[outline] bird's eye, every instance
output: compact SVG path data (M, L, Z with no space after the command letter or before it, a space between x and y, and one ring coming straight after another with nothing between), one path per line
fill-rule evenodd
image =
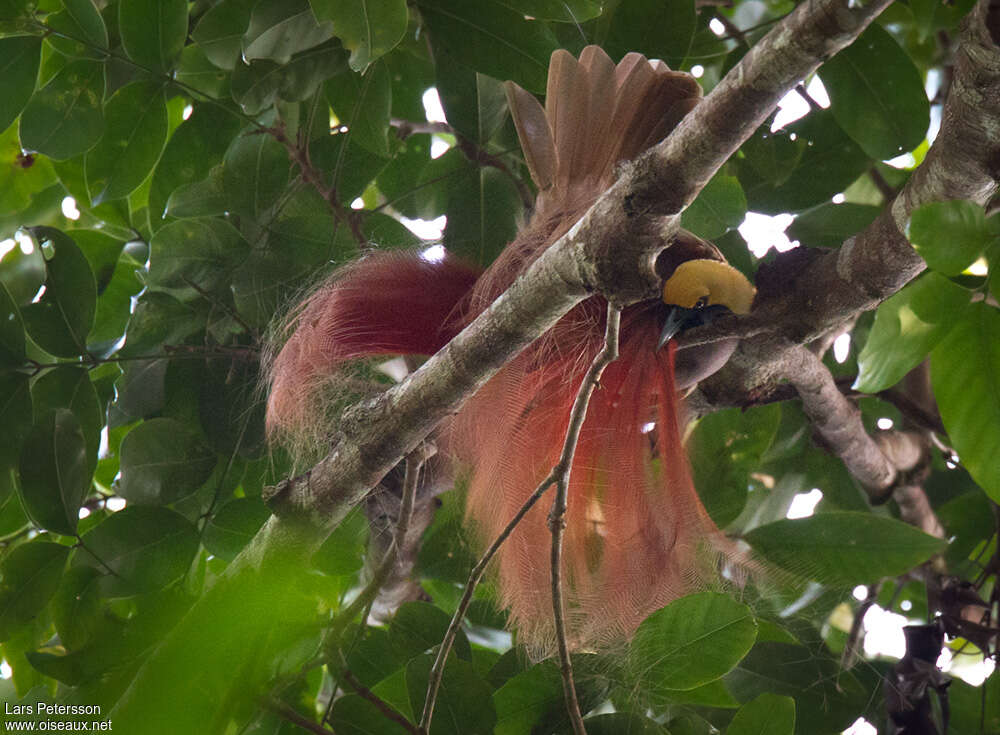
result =
M709 295L703 295L698 299L693 308L696 309L701 309L709 305Z

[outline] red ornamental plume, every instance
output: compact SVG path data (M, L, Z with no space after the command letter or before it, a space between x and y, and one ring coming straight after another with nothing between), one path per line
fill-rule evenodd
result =
M272 365L268 423L272 432L309 435L317 422L316 395L339 363L368 355L435 352L499 295L546 248L562 235L612 182L617 166L663 138L700 97L701 90L690 76L630 53L617 66L597 47L587 47L578 60L563 50L552 54L545 109L528 92L508 83L508 98L528 165L540 193L531 222L482 276L450 258L431 264L416 254L370 256L341 273L306 300L292 324L294 332ZM677 390L706 373L706 367L680 353L675 381L674 349L656 349L663 320L662 303L633 305L623 313L619 357L605 372L590 404L572 466L563 559L568 627L573 647L608 643L629 636L646 615L709 579L725 542L698 500L682 445ZM443 431L443 444L469 474L467 515L485 542L493 539L557 462L575 394L593 357L602 346L606 304L594 296L571 311L552 330L505 367L469 401ZM500 591L523 643L541 654L552 650L553 638L548 550L551 539L542 502L527 515L499 552ZM722 259L713 246L685 233L672 248L675 263L692 258Z

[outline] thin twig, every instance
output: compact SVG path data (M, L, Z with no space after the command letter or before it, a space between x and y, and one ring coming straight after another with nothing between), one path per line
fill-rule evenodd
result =
M435 662L430 673L423 712L420 723L420 732L426 734L429 730L433 711L446 660L470 603L475 589L492 559L523 518L551 486L556 483L568 452L571 459L591 394L607 364L617 357L617 338L621 312L609 304L605 347L595 358L580 388L572 409L567 429L567 435L559 462L541 482L481 557L471 572L461 599L440 646ZM607 345L609 334L614 336L614 356L609 358ZM586 391L586 400L581 403L581 395Z
M408 732L419 735L419 729L408 720L387 702L362 684L346 667L343 672L344 679L356 694L370 702L388 719L401 726Z
M605 368L618 357L618 348L620 321L620 310L609 303L604 347L594 360L577 394L573 406L561 457L554 471L556 475L556 493L549 519L552 536L551 559L551 584L555 629L566 704L575 735L586 735L573 678L572 664L566 637L564 610L561 581L562 536L565 529L568 489L574 456L580 433L587 414L590 399Z
M858 648L863 640L863 620L867 612L876 603L881 588L881 584L868 587L868 593L855 614L847 640L841 658L841 669L846 671L852 668L856 662Z
M823 109L821 105L809 94L804 84L800 83L794 87L794 91L809 105L811 111L818 111Z
M892 202L900 192L888 182L876 166L872 166L868 173L871 180L886 202Z
M267 703L267 708L286 720L310 732L320 735L334 735L334 731L323 726L305 717L285 703L275 698L271 698Z
M337 617L331 625L323 645L326 650L338 644L342 631L359 612L369 606L377 595L396 562L398 554L408 532L417 489L419 472L424 462L436 451L431 444L423 443L407 456L400 511L392 543L362 592Z

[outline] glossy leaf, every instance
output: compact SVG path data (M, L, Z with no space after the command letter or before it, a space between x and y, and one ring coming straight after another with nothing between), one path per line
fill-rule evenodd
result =
M97 581L101 575L97 570L89 567L73 567L67 571L63 581L54 595L51 605L53 620L63 645L70 649L80 648L91 639L101 622L100 598Z
M93 567L104 573L102 594L114 597L130 596L160 589L174 582L184 574L198 549L198 534L196 528L178 513L162 507L131 506L110 516L83 536L84 545L76 559L76 563Z
M584 721L588 735L668 735L666 729L654 720L637 714L620 712L604 714L588 717Z
M99 143L87 153L86 166L87 185L94 205L126 196L139 186L152 170L162 150L167 134L167 110L162 87L156 83L138 82L120 89L108 102L105 108L106 124L104 135Z
M191 36L202 49L209 60L220 69L231 70L241 60L243 36L248 27L253 3L242 0L224 0L208 10L200 19Z
M477 673L471 663L451 656L446 664L437 699L429 735L459 735L476 732L491 733L498 719L491 700L492 689ZM413 659L406 667L406 686L409 692L410 704L414 712L422 712L428 678L434 657L428 654Z
M98 141L104 131L104 119L102 105L105 89L104 64L93 61L78 60L68 63L42 88L33 95L21 114L19 125L20 138L24 148L44 154L56 160L64 160L85 152Z
M914 247L932 269L946 276L957 276L976 260L988 245L1000 235L1000 229L987 222L983 208L972 202L961 200L935 202L924 205L915 210L911 216L907 235Z
M85 57L102 59L108 48L108 36L106 27L103 19L91 0L63 0L63 9L46 17L46 24L53 32L49 39L53 46L62 53L72 57Z
M0 366L19 366L24 363L25 355L25 340L24 325L17 305L4 284L0 282Z
M443 240L449 251L468 261L485 267L491 263L505 246L516 236L518 219L524 209L516 187L507 175L492 167L481 167L470 164L464 175L456 176L452 182L446 213L448 218Z
M237 498L223 505L212 517L205 530L203 542L208 551L218 557L230 561L242 550L270 516L271 512L261 500L254 498Z
M740 700L749 701L767 692L781 696L792 697L795 701L795 735L837 735L852 724L871 697L853 673L843 671L838 661L822 650L815 651L801 645L779 642L763 641L757 644L725 681Z
M442 48L436 51L436 88L450 126L464 138L485 145L504 122L508 114L506 96L501 82L487 75L479 73L451 59Z
M757 408L747 412L734 408L709 414L700 419L688 441L688 449L695 485L706 508L715 523L724 528L739 515L747 500L747 489L750 484L750 476L773 441L781 418L781 410L776 406Z
M605 16L598 20L598 28L603 30L598 37L602 45L616 62L628 52L636 51L644 54L649 58L663 59L673 68L679 67L689 52L696 26L696 14L695 3L691 0L623 0L609 8L610 19Z
M981 302L971 305L954 324L950 333L935 347L931 360L931 371L934 394L951 443L967 470L988 495L995 500L1000 499L1000 410L1000 310Z
M817 514L806 518L777 521L754 529L745 535L746 541L765 559L788 571L826 584L846 586L874 582L881 578L900 575L919 565L944 548L945 541L928 535L903 522L870 513L837 511Z
M920 74L906 53L886 30L874 23L866 29L851 46L837 54L820 68L819 74L831 100L831 111L838 124L854 139L869 156L877 160L889 159L913 149L924 139L929 123L929 105Z
M795 731L795 701L790 697L771 694L761 694L738 711L726 731L726 735L793 735Z
M169 70L183 48L188 30L188 8L186 0L120 0L118 21L122 44L127 55L138 64L157 72L163 72Z
M90 484L91 477L84 434L74 414L65 409L57 409L49 412L37 421L22 445L19 464L20 480L19 489L23 506L34 523L40 528L65 535L75 535L78 522L78 512Z
M33 229L34 236L47 254L45 291L41 298L22 309L22 315L29 334L36 343L51 354L64 357L75 357L85 352L87 336L93 324L96 307L96 283L86 258L72 239L64 233L48 226Z
M9 639L17 626L30 620L46 606L58 588L71 548L62 545L40 540L19 545L6 555L0 565L0 642Z
M692 689L719 678L731 670L750 649L756 637L757 625L749 608L727 596L711 592L703 592L682 597L649 616L639 627L630 645L629 665L641 686L650 691Z
M350 67L356 71L364 71L368 65L393 49L403 38L406 31L409 15L406 0L371 0L361 3L344 3L337 0L309 0L315 17L321 21L332 21L334 32L350 53Z
M526 20L524 16L495 0L482 0L472 5L459 0L421 0L419 6L422 15L429 28L433 44L441 44L458 62L501 80L513 80L529 91L540 93L544 92L549 58L557 46L556 39L548 28L538 21Z
M247 246L237 230L225 220L210 218L200 218L176 221L164 227L156 233L151 242L149 284L168 287L181 287L193 284L202 289L209 290L217 283L227 280L231 269L246 252Z
M331 23L317 22L317 16L312 13L307 0L262 0L253 7L248 28L243 39L243 57L247 60L266 59L285 65L294 54L325 42L333 36Z
M750 210L770 214L800 211L828 201L836 194L841 192L870 167L871 159L839 126L829 110L818 110L772 134L766 126L744 145L756 149L752 158L738 162L739 176ZM775 163L789 160L787 165ZM763 173L770 169L770 175Z
M253 217L262 217L267 210L273 206L284 191L289 179L289 164L287 152L271 135L251 134L236 138L226 153L224 160L223 185L229 207L233 211Z
M327 100L341 124L348 127L353 141L379 155L389 156L389 141L388 136L391 107L391 82L387 67L382 63L373 63L363 75L352 72L345 63L340 71L325 82L324 91Z
M40 62L41 38L28 36L17 36L6 38L0 38L0 99L5 100L0 110L0 131L5 130L15 120L30 98L34 90Z
M713 239L722 235L728 230L737 228L744 220L747 209L746 198L737 178L719 173L714 176L682 214L682 223L683 227L706 239Z
M785 231L790 240L799 240L803 246L814 247L835 248L840 246L847 238L859 232L869 225L882 210L878 206L848 203L836 204L828 202L812 208L800 214Z
M41 419L48 411L62 408L72 411L78 422L86 440L86 448L91 472L96 464L101 432L104 422L103 410L96 391L87 370L69 365L64 365L48 371L39 377L32 386L32 395L35 417Z
M446 631L450 622L450 616L438 607L426 602L405 602L397 611L389 628L389 641L397 656L404 660L408 660L429 650L438 644ZM454 651L457 656L466 661L471 658L471 650L464 634L460 633L455 642Z
M602 3L594 0L501 0L502 4L522 14L543 20L577 23L592 19L600 15Z
M961 318L971 297L967 291L935 273L929 273L904 288L881 304L876 312L874 325L858 358L859 372L854 387L862 392L875 393L894 385L921 362Z
M213 104L195 105L191 115L172 134L156 166L151 184L149 198L150 221L154 231L162 226L167 201L177 187L203 179L213 167L221 161L234 136L240 127L239 118Z
M169 504L197 490L210 477L216 461L215 454L208 449L195 434L178 421L168 418L158 418L146 421L128 433L121 446L121 495L131 502L150 504Z

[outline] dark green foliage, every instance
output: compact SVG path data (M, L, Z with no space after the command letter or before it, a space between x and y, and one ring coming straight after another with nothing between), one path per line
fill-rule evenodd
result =
M389 735L420 718L430 667L478 550L457 492L445 493L416 556L413 575L431 599L403 604L387 621L339 618L376 565L365 508L352 510L328 537L258 559L255 539L276 532L261 493L293 472L287 457L266 447L262 355L269 334L312 283L372 250L427 248L400 220L448 218L440 239L450 253L487 267L524 222L533 190L506 107L504 80L543 95L550 52L600 43L614 59L636 50L689 70L698 65L707 92L794 2L736 0L731 7L688 0L222 0L0 0L0 656L11 673L0 685L6 707L42 702L99 706L116 733L294 733L287 710L342 734ZM1000 258L1000 220L966 201L919 208L906 233L931 270L854 327L855 348L837 376L856 375L855 390L887 396L928 357L946 442L962 460L936 453L924 485L951 542L946 546L902 523L895 505L872 507L842 464L810 441L810 425L795 402L710 413L695 424L687 441L697 486L712 520L757 553L749 580L681 598L646 619L627 649L574 655L576 684L589 732L641 735L834 735L861 716L880 723L880 681L889 666L867 660L848 673L838 663L855 603L850 588L897 576L907 584L883 584L877 603L919 619L927 616L926 588L907 573L941 551L951 571L973 580L995 548L995 502L1000 502L1000 324L997 279L981 275ZM954 32L971 1L895 3L855 44L819 68L832 103L777 131L763 124L683 212L683 226L716 242L732 263L751 276L759 264L736 229L749 211L798 215L786 234L810 248L838 248L882 212L886 187L900 187L909 174L880 163L905 151L922 160L930 106L922 88L928 72L952 63L936 41ZM431 733L569 733L559 670L552 660L532 662L503 631L505 612L488 577L448 660ZM998 676L983 686L952 685L952 731L998 732ZM785 519L795 497L821 488L824 499L811 519ZM366 364L350 374L358 396L385 386L385 377ZM435 86L449 125L427 126L422 99ZM874 396L860 403L865 422L905 416ZM713 31L718 14L746 35ZM62 213L65 197L73 197L79 218Z

